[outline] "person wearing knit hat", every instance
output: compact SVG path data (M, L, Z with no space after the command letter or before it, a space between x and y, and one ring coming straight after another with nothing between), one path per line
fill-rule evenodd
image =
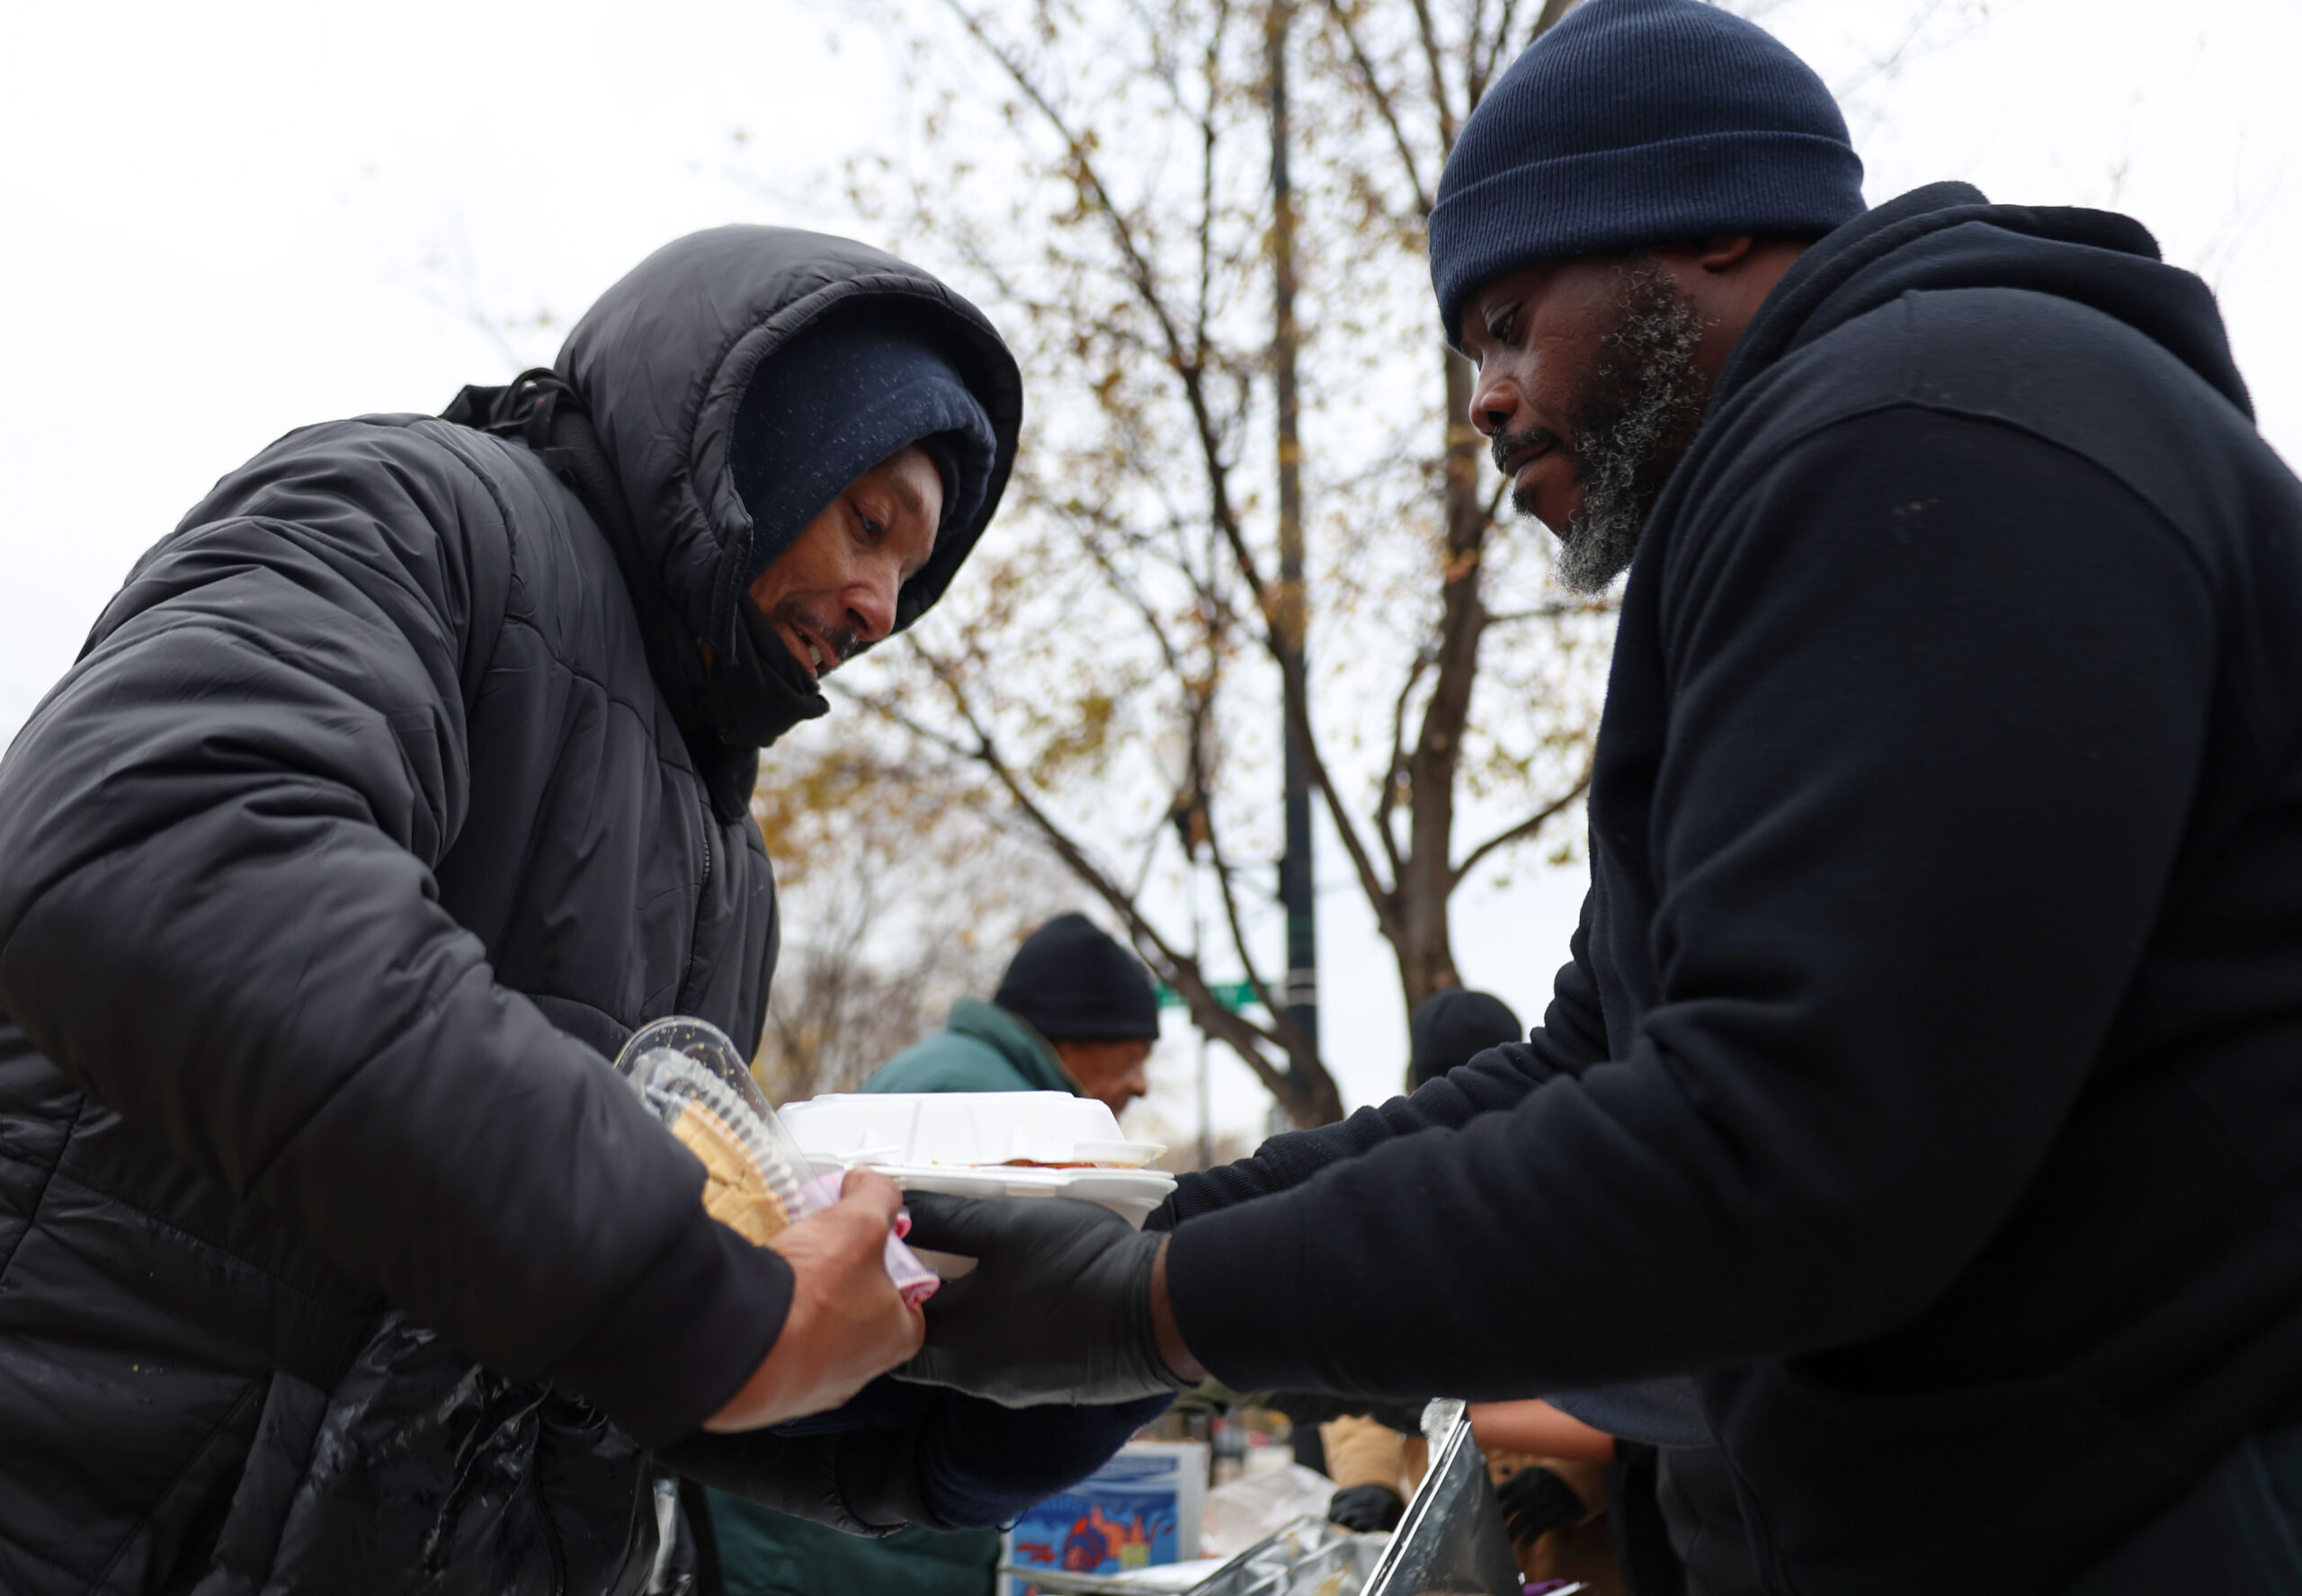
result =
M1084 916L1074 912L1053 918L1032 932L1021 945L1006 970L994 1001L1029 1022L1054 1042L1084 1041L1148 1042L1158 1035L1157 998L1147 971L1137 957Z
M1557 533L1559 580L1588 593L1626 577L1588 791L1589 896L1539 1026L1422 1089L1182 1181L1157 1233L1047 1205L914 1200L915 1239L981 1260L970 1290L929 1306L927 1346L906 1372L1008 1402L1107 1400L1209 1372L1236 1388L1523 1397L1692 1374L1767 1588L1804 1592L2302 1590L2302 484L2261 438L2211 291L2124 215L1998 203L1965 183L1935 183L1867 207L1842 120L1814 74L1754 23L1694 0L1586 0L1523 52L1464 124L1430 218L1432 284L1447 338L1477 367L1468 405L1518 506Z
M1472 410L1521 513L1539 518L1561 539L1556 576L1570 592L1598 593L1629 566L1648 512L1694 433L1737 332L1809 242L1862 216L1861 170L1838 106L1813 70L1755 24L1699 0L1589 0L1523 52L1480 103L1444 168L1430 226L1431 272L1444 333L1488 379ZM1515 379L1518 404L1500 406L1496 384Z
M882 1267L901 1194L869 1171L763 1246L704 1207L699 1159L608 1065L636 1030L675 1012L718 1028L747 1057L763 1036L781 926L772 865L751 805L763 748L820 704L820 671L918 619L950 587L999 504L1021 432L1022 374L993 322L936 276L864 244L788 228L731 225L672 240L609 288L574 325L553 366L461 391L442 415L371 414L298 428L224 477L138 562L0 771L0 1590L23 1596L91 1590L636 1592L657 1557L662 1485L672 1471L856 1531L883 1493L956 1525L995 1526L1037 1493L995 1502L921 1462L975 1444L984 1427L941 1403L903 1437L881 1423L772 1436L768 1427L838 1406L915 1348L923 1326ZM1036 1449L1090 1470L1075 1427Z
M1491 994L1457 987L1436 992L1415 1008L1409 1021L1410 1052L1406 1087L1410 1092L1460 1066L1482 1051L1522 1039L1526 1030L1507 1003Z
M860 299L833 308L795 335L754 370L731 418L727 451L729 478L749 525L731 617L708 654L709 706L725 737L768 744L797 722L827 712L819 679L861 650L909 624L940 593L979 532L986 504L1000 479L998 449L989 415L958 368L947 336L927 311Z
M991 1002L963 1000L955 1005L944 1031L889 1059L864 1085L870 1092L1058 1090L1097 1099L1118 1112L1149 1091L1145 1066L1159 1030L1157 995L1147 971L1134 955L1083 915L1075 913L1056 916L1029 934L1015 952Z

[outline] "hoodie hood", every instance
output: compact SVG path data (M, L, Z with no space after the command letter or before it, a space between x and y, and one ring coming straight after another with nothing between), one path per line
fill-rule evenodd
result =
M2024 290L2072 300L2125 323L2170 351L2250 418L2253 413L2210 290L2194 274L2165 264L2149 231L2128 217L2089 209L1994 205L1972 185L1945 182L1913 191L1830 233L1804 254L1772 291L1730 356L1713 402L1713 410L1778 361L1854 319L1911 292L1987 288Z
M728 468L736 411L755 372L794 336L835 307L876 295L928 313L934 335L990 420L995 444L987 489L960 523L944 527L930 560L898 594L896 630L908 627L940 598L995 511L1013 467L1022 414L1021 373L1002 338L980 311L927 272L858 242L796 229L732 225L689 236L660 248L604 293L573 329L555 364L586 407L630 509L640 555L678 618L724 653L733 648L755 530Z

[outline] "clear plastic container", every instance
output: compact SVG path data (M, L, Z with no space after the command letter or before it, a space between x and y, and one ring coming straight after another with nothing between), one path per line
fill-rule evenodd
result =
M706 1211L755 1244L766 1244L788 1225L839 1199L840 1172L817 1175L770 1104L729 1038L706 1021L676 1016L653 1022L633 1034L614 1064L644 1103L706 1167ZM933 1293L939 1279L899 1239L908 1230L908 1216L900 1214L885 1250L888 1271L906 1301L917 1306Z

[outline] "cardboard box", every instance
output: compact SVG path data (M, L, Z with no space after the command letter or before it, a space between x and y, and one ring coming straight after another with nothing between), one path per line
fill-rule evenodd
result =
M1129 1443L1095 1475L1026 1511L1009 1534L1006 1561L1019 1567L1036 1565L1071 1573L1108 1574L1198 1558L1209 1463L1208 1448L1203 1442L1138 1442ZM1033 1596L1036 1587L1020 1574L1009 1581L1009 1596Z

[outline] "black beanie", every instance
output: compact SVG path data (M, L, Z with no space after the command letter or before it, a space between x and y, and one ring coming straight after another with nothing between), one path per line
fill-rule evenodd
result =
M733 423L728 461L736 490L754 522L745 584L790 548L805 528L852 482L910 444L921 443L936 464L945 492L938 530L970 525L989 486L996 449L987 413L913 310L865 297L835 308L767 358L746 388Z
M1409 1084L1410 1092L1468 1062L1474 1055L1500 1044L1525 1040L1526 1033L1514 1012L1500 999L1486 993L1450 988L1433 994L1415 1010L1410 1021L1411 1053Z
M1428 229L1432 281L1448 342L1457 344L1465 302L1482 283L1531 265L1585 255L1614 254L1723 234L1818 237L1862 214L1861 168L1837 103L1815 71L1758 25L1700 0L1586 0L1521 53L1477 107L1444 166Z
M1000 1007L1022 1018L1049 1040L1155 1039L1159 1033L1157 997L1147 969L1130 951L1075 912L1053 918L1025 939L1006 970L994 1001Z

